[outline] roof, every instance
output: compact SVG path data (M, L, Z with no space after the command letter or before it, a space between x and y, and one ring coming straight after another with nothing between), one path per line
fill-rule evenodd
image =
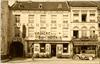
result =
M91 2L93 1L69 1L69 5L72 7L96 7L97 5L93 3Z
M56 11L54 10L62 11L63 10L64 11L69 10L67 4L66 6L66 2L16 2L11 8L11 9L16 10L43 10ZM41 7L40 8L40 6L41 6Z
M16 10L37 10L50 11L68 11L69 10L69 6L74 7L98 7L99 10L100 8L100 1L73 1L59 2L39 2L25 1L16 1L11 7L11 9Z
M92 3L96 4L99 10L100 10L100 1L92 1Z

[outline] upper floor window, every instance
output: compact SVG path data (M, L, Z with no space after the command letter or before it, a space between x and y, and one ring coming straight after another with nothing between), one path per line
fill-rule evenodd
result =
M66 30L67 31L63 30L63 38L68 38L68 31Z
M81 18L82 22L86 22L87 16L87 14L82 14Z
M40 29L46 29L46 27L40 27Z
M95 16L95 14L91 13L90 16Z
M67 20L68 19L68 15L63 15L63 20Z
M57 15L51 15L51 19L52 21L56 21L56 19Z
M90 22L95 22L95 19L90 19Z
M51 21L51 23L56 23L56 21Z
M63 23L68 23L68 21L63 21Z
M46 17L46 15L41 15L40 18L40 23L45 23Z
M73 14L73 16L79 16L79 14Z
M99 29L100 27L100 22L98 25Z
M30 37L34 37L34 27L29 27L28 30L28 36Z
M82 31L81 34L82 32L82 37L87 37L87 28L86 27L82 27Z
M20 37L20 27L15 27L15 37Z
M17 23L21 22L20 21L20 15L15 15L16 24Z
M28 16L29 22L29 23L33 23L34 21L34 15L30 15Z

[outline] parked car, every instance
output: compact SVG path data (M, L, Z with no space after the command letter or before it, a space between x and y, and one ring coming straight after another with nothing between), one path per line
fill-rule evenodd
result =
M74 60L80 60L78 59L87 60L93 60L95 57L95 55L92 50L89 50L89 51L85 53L75 54L73 57Z

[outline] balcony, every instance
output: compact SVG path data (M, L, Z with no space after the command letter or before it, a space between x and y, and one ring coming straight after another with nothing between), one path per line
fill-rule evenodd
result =
M98 39L97 35L93 35L95 36L84 37L78 38L72 38L72 40L76 40L87 41L94 41L98 40Z

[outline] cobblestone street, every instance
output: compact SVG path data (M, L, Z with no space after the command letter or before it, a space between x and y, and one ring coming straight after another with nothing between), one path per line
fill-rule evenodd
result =
M65 58L62 59L54 57L55 58L46 58L48 59L44 58L35 58L34 61L30 58L22 59L24 58L19 58L13 59L7 62L1 63L4 64L100 64L100 59L96 59L91 61L89 60L78 60L66 59L67 58L63 59Z

